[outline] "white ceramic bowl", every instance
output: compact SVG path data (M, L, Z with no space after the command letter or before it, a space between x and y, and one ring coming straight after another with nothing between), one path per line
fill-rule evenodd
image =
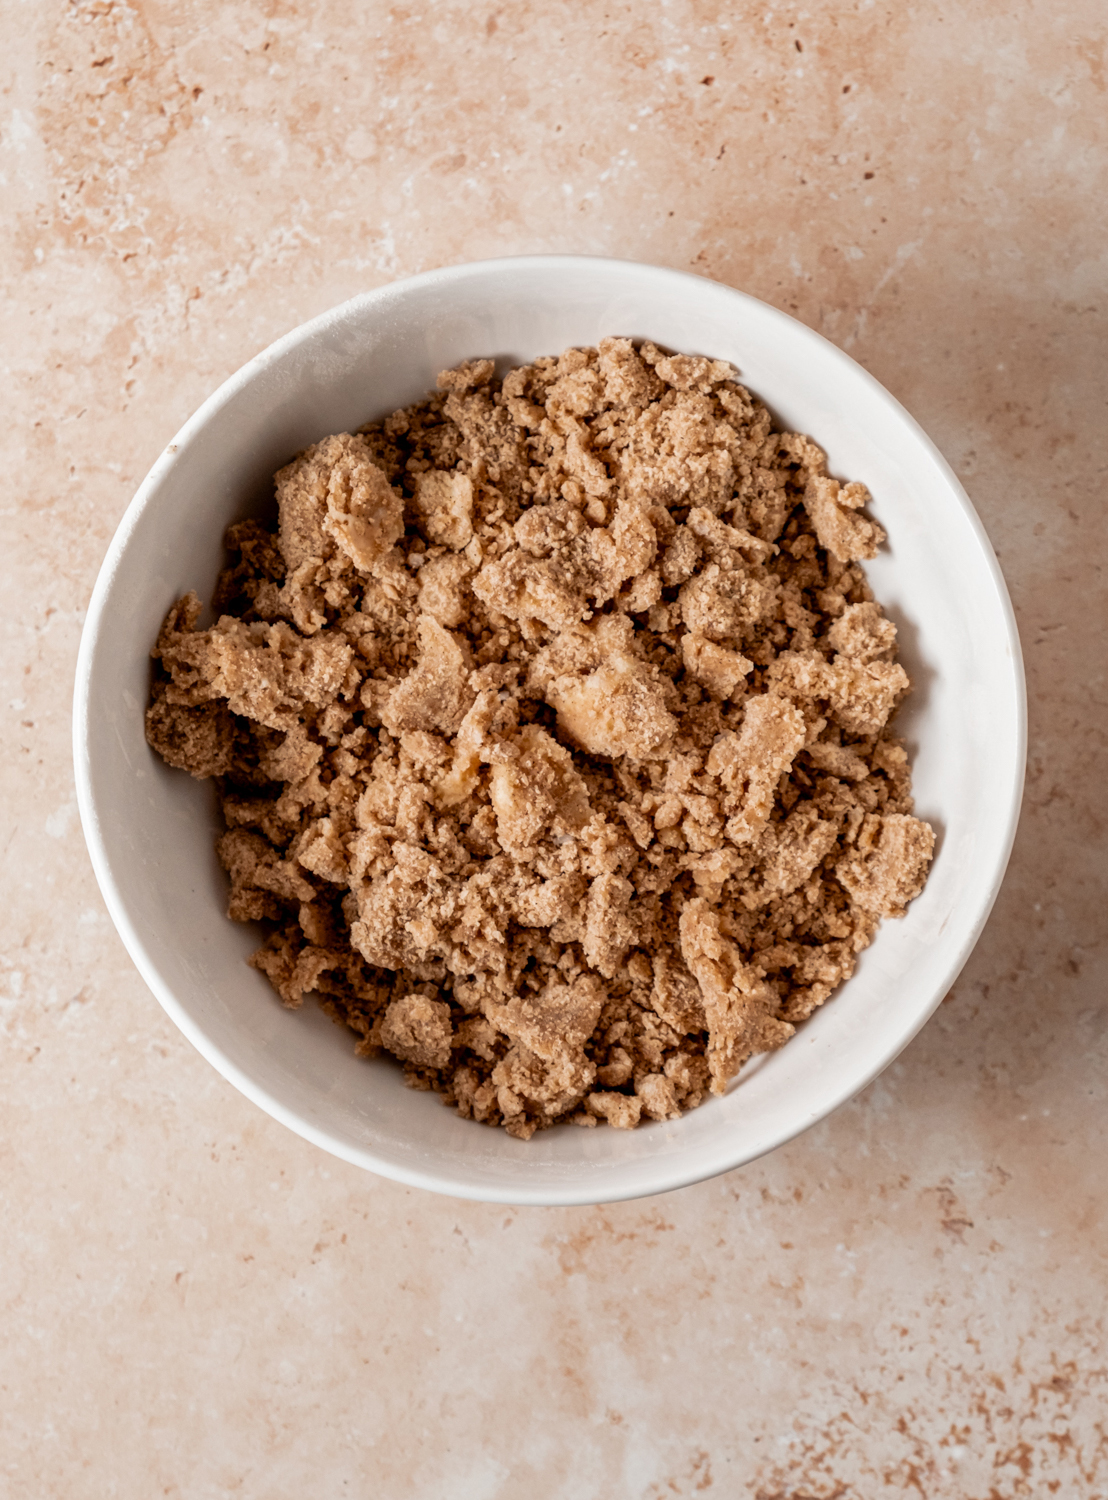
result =
M118 528L97 582L81 644L75 696L75 755L79 806L94 868L113 920L147 984L186 1036L231 1083L278 1120L340 1158L409 1184L468 1198L523 1204L574 1204L632 1198L692 1183L754 1159L798 1134L854 1095L896 1056L941 1001L974 946L999 888L1017 823L1025 755L1025 703L1019 641L1005 585L981 523L946 462L910 416L855 362L802 324L738 291L672 270L604 259L537 257L476 263L428 273L361 296L299 328L254 359L207 400L156 461ZM558 1127L524 1143L457 1117L433 1096L407 1091L391 1062L356 1060L350 1038L309 1003L296 1014L282 1009L265 979L245 965L258 935L225 918L225 880L212 848L219 823L212 788L166 767L149 749L142 733L151 646L168 605L190 587L209 597L221 561L223 528L262 504L273 472L303 446L423 397L439 370L473 356L493 355L504 366L619 334L729 360L785 428L809 434L827 451L832 474L866 482L890 542L867 571L877 596L896 623L914 690L898 721L911 746L918 813L937 828L937 855L925 890L902 921L887 921L851 979L781 1050L746 1067L729 1091L679 1120L626 1132Z

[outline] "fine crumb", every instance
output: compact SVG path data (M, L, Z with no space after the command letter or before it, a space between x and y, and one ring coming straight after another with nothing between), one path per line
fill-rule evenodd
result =
M896 660L896 628L873 599L860 566L884 541L862 485L834 480L812 439L779 431L727 364L612 338L513 370L499 381L492 360L475 359L439 376L437 392L414 406L306 449L275 476L277 525L234 524L206 630L195 593L171 607L157 641L146 737L168 765L217 780L226 827L216 849L230 880L228 916L265 925L266 939L250 960L291 1008L310 995L354 1035L358 1055L394 1057L411 1088L435 1091L462 1115L524 1139L557 1122L625 1129L672 1119L725 1089L748 1058L781 1046L850 974L883 917L900 917L925 882L935 835L913 815L907 754L888 726L910 684Z

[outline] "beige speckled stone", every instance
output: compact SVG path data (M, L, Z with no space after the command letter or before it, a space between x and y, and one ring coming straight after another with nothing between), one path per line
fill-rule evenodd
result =
M381 1496L419 1500L565 1500L715 1495L781 1500L910 1495L939 1500L1108 1495L1104 1124L1108 1057L1105 500L1108 442L1106 27L1100 0L753 5L750 0L516 3L353 0L8 0L2 30L3 559L0 1150L5 1214L0 1246L0 1493L11 1498ZM67 715L82 613L107 542L136 484L177 426L224 377L275 336L355 292L440 263L539 249L616 254L701 271L783 306L852 352L918 415L964 478L998 547L1021 621L1032 700L1027 803L1011 871L988 929L949 1002L896 1064L854 1104L763 1163L667 1198L601 1210L514 1212L432 1198L345 1168L278 1127L223 1083L176 1033L139 980L106 918L75 819Z

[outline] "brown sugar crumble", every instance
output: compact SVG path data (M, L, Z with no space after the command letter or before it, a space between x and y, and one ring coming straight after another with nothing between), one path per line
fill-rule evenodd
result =
M865 514L866 488L829 477L823 452L808 437L779 431L727 364L612 338L496 376L492 360L476 359L440 375L436 395L356 432L327 437L276 474L277 528L232 524L208 630L195 593L173 605L158 637L146 736L168 764L217 781L226 825L217 850L230 879L229 917L268 924L268 937L250 960L291 1008L310 994L357 1035L356 1052L399 1058L408 1083L522 1139L558 1121L625 1128L675 1117L725 1087L750 1056L781 1046L851 972L883 916L899 916L923 887L935 838L912 814L908 757L888 724L910 683L896 659L896 630L873 599L859 561L874 556L885 535Z

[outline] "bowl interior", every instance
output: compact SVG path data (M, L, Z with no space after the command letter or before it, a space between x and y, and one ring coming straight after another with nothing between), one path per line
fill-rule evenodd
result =
M970 504L937 451L903 409L853 361L801 324L741 293L680 273L620 262L546 257L485 263L434 272L356 299L299 329L246 366L206 403L159 459L121 524L96 587L82 643L76 695L75 744L80 808L96 871L115 923L148 984L186 1035L231 1082L284 1123L341 1157L404 1181L463 1196L522 1203L592 1202L647 1194L700 1179L758 1156L818 1120L868 1082L924 1023L967 958L995 896L1015 831L1024 760L1022 667L1010 605L994 556ZM867 570L876 595L900 628L901 658L915 685L897 724L910 743L918 814L933 823L940 838L928 885L902 921L886 922L852 978L782 1051L748 1065L728 1093L677 1121L626 1132L557 1128L524 1143L460 1119L431 1097L405 1090L394 1065L355 1059L350 1038L310 1004L290 1014L244 961L258 935L225 919L225 879L212 849L218 821L212 789L164 766L144 742L142 715L149 684L149 650L168 605L189 587L208 597L221 561L223 528L266 503L272 473L301 447L421 398L439 370L469 357L492 355L505 367L614 333L729 360L785 427L810 434L827 451L831 473L867 483L890 542Z

